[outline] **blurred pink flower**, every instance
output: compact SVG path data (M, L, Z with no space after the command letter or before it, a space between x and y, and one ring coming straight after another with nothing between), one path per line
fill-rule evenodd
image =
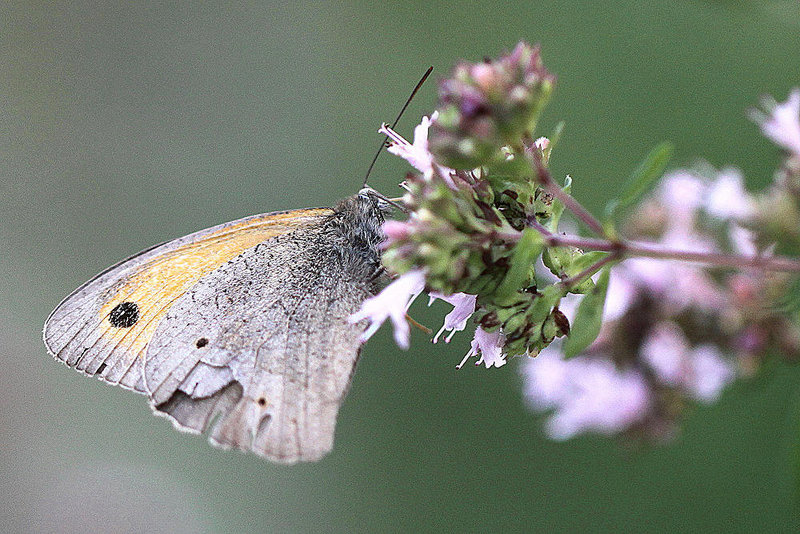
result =
M752 214L754 201L744 188L742 177L738 170L727 168L717 173L713 179L702 178L694 172L682 170L667 174L658 187L654 199L667 213L662 233L654 242L669 248L698 252L721 252L715 237L700 225L699 215L701 210L720 221L728 222L728 239L736 253L756 254L751 233L735 222ZM612 271L606 308L607 320L612 320L624 314L637 295L650 295L666 305L668 314L673 314L690 307L710 311L718 309L726 303L727 296L725 291L706 270L696 265L645 258L634 258L623 263Z
M748 256L753 256L759 253L756 243L756 234L751 230L743 227L737 224L734 224L729 227L728 237L733 249L736 253ZM771 255L773 247L769 247L761 253Z
M710 215L718 219L735 221L745 219L754 214L755 208L755 203L744 187L744 180L740 170L733 168L724 168L718 174L715 180L708 185L704 200L704 210Z
M549 437L556 440L565 440L586 432L595 432L608 435L621 432L644 419L648 414L651 402L649 389L645 380L639 372L631 369L617 369L611 361L603 357L580 357L564 361L558 351L551 346L535 358L528 359L523 365L522 371L525 381L524 392L527 400L533 408L541 411L549 410L553 412L546 425L546 431Z
M717 346L709 344L703 344L693 348L678 325L672 322L663 322L654 326L640 348L642 358L655 373L659 381L668 386L682 389L698 400L704 402L713 402L718 398L725 386L733 380L736 374L733 364L726 360Z
M681 263L645 258L636 258L625 262L612 271L610 291L617 287L634 286L637 295L659 299L667 314L674 314L691 307L703 310L716 310L726 302L726 294L708 273L698 267ZM619 308L615 311L619 316L628 309ZM629 306L634 300L628 297L625 302ZM626 287L626 291L630 291L630 287Z
M668 410L676 394L706 403L714 401L736 376L736 367L717 345L707 343L691 344L684 333L690 330L710 340L720 314L732 306L734 298L726 284L698 265L647 258L632 258L612 268L602 327L595 342L576 358L564 361L556 343L522 366L525 396L531 407L539 411L553 411L545 429L552 439L566 439L584 432L610 434L626 432L657 438L669 437L678 416ZM755 253L752 235L737 222L749 216L754 202L745 189L739 171L727 169L707 178L691 171L677 171L666 176L649 202L642 206L641 226L630 229L635 236L638 228L651 241L667 248L703 252L724 252L731 247L738 253ZM573 317L581 297L567 296L558 306L569 318ZM717 220L708 225L709 217Z
M771 100L765 104L768 114L755 113L754 118L760 125L764 135L780 146L800 157L800 88L794 88L785 103L778 104Z
M655 373L661 383L673 387L677 387L682 385L691 371L688 359L690 351L688 341L680 328L674 322L661 322L653 327L644 341L640 350L641 357Z
M389 220L383 223L382 228L383 232L386 237L386 241L380 245L384 249L389 243L406 238L410 233L410 227L409 223L395 220Z
M425 272L421 270L412 270L397 278L377 295L367 299L363 302L359 311L349 317L349 322L355 323L366 319L371 323L361 336L361 341L365 342L374 334L387 318L391 319L394 331L394 338L398 346L405 350L409 347L410 330L406 317L406 313L411 304L424 289L425 283Z
M470 357L480 355L476 365L484 364L487 369L493 367L501 367L507 363L505 357L502 352L503 345L505 344L505 336L500 332L487 332L480 326L476 328L470 350L459 365L455 368L460 369Z
M446 329L450 332L444 341L449 343L455 333L464 330L468 320L475 311L477 296L464 293L456 293L452 295L445 295L439 292L429 292L429 306L437 299L443 300L454 307L452 311L446 315L443 325L433 339L433 343L437 343L440 336Z
M656 198L665 208L668 214L668 225L667 234L677 229L684 233L693 225L697 211L702 204L706 184L692 172L684 170L679 170L668 174L663 177L656 192Z
M687 386L697 400L707 403L716 401L725 387L735 378L736 374L734 365L724 357L718 346L710 344L703 344L694 348L692 355L693 372Z
M604 321L613 321L618 319L624 315L634 301L637 293L637 288L635 283L628 277L621 275L615 268L611 273L608 290L603 312ZM568 316L572 322L572 317Z

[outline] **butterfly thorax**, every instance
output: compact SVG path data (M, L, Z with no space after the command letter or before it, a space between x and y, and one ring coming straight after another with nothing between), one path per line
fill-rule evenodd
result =
M358 271L364 279L372 279L381 269L379 244L385 239L381 227L384 221L385 209L376 198L368 195L359 194L347 198L338 203L334 208L334 213L325 223L325 232L326 238L331 239L330 247L342 256L342 262L348 269Z

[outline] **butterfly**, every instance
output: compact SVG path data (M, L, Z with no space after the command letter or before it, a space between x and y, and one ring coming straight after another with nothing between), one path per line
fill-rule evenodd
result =
M207 434L213 445L253 452L274 462L289 463L318 460L332 449L337 412L348 390L359 355L364 322L352 324L347 319L385 283L378 246L384 237L380 229L388 206L368 187L331 208L303 209L255 215L203 230L153 247L112 266L74 291L55 308L44 325L44 342L49 352L69 367L147 396L154 413L171 419L178 430Z

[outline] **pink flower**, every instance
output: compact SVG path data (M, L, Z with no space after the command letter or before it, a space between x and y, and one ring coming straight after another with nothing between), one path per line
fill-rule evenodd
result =
M430 177L433 172L433 156L428 149L428 132L431 122L437 118L439 112L435 112L429 117L423 117L421 123L415 127L413 144L409 142L384 123L378 131L384 135L388 136L392 143L387 150L393 154L402 157L418 170L422 172L426 177Z
M724 220L741 220L753 215L756 205L744 187L744 181L741 173L738 169L726 168L721 170L714 181L708 187L704 201L704 207L706 212L713 217Z
M719 347L709 344L704 344L696 347L693 351L693 374L687 386L697 400L707 403L716 401L724 388L734 379L736 373L732 364L723 357Z
M404 349L408 349L410 332L409 326L406 320L406 313L411 304L423 290L425 285L425 272L421 270L412 270L397 278L377 295L367 299L363 302L359 311L349 317L349 322L354 323L364 320L369 320L370 324L361 337L362 343L370 338L387 318L391 319L394 330L394 338L398 346Z
M800 88L795 88L790 94L786 102L780 105L770 100L764 104L770 114L766 115L759 112L753 113L753 118L759 123L764 135L780 146L800 157Z
M381 125L379 132L389 137L391 144L387 150L391 153L401 157L411 164L416 169L422 172L425 178L430 179L436 172L452 189L456 187L451 177L454 171L436 163L428 147L428 132L430 125L438 117L438 112L434 112L430 117L424 116L421 123L415 127L413 145L386 124Z
M459 365L455 368L460 369L470 357L480 355L476 365L484 364L487 369L493 367L502 367L506 362L505 357L502 353L502 348L505 342L505 336L500 332L487 332L480 326L476 328L470 350Z
M533 408L541 411L552 410L553 414L547 422L546 431L550 439L565 440L586 432L595 432L608 435L624 431L647 415L651 405L650 392L643 376L637 371L630 369L617 369L611 361L605 358L581 357L565 361L557 350L547 349L537 357L529 359L523 366L522 371L525 382L524 390L526 398Z
M429 306L437 299L443 300L454 307L452 311L448 313L444 320L444 324L433 339L433 343L437 343L440 336L446 329L451 333L445 338L445 342L450 342L455 332L464 330L468 320L475 311L477 296L464 293L456 293L448 296L438 292L429 292Z
M716 400L726 385L734 379L735 373L733 365L723 357L720 349L716 345L705 344L692 348L679 326L671 322L661 322L653 328L641 348L641 357L654 372L658 380L665 385L682 389L699 401L708 403Z

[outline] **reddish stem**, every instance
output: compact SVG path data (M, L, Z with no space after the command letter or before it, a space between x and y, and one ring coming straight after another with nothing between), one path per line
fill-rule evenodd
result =
M622 240L614 241L608 239L592 238L562 234L554 234L536 221L529 221L529 225L534 228L542 234L548 246L571 246L586 250L606 251L612 253L613 259L622 259L626 257L644 257L700 263L722 267L730 267L743 269L752 268L768 271L789 272L800 272L800 260L792 258L779 256L744 256L731 254L677 250L666 248L654 243ZM517 241L522 234L519 232L501 234L501 237L513 241Z
M553 179L549 171L542 161L540 156L534 155L534 161L537 173L539 183L547 192L551 194L560 201L574 214L576 218L582 222L597 235L606 237L606 233L601 223L587 210L576 200L562 189Z

